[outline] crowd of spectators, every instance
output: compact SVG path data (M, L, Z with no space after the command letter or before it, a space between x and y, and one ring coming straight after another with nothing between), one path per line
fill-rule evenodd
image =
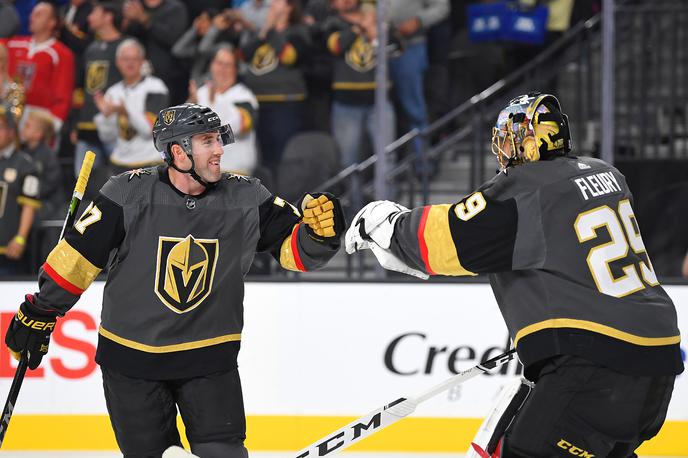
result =
M36 201L44 200L40 219L60 218L67 198L65 192L76 175L86 151L96 152L95 189L111 174L162 162L151 140L151 128L159 108L188 101L211 106L234 131L237 141L222 158L222 170L257 176L276 184L285 149L290 140L303 131L318 131L331 135L339 149L339 166L343 168L357 162L370 153L374 135L383 130L386 143L411 128L421 128L451 108L449 92L453 90L448 77L449 43L466 31L465 0L393 0L388 3L388 34L389 92L384 106L386 129L378 129L374 115L378 35L375 0L55 0L34 2L29 12L10 0L0 0L0 97L7 112L16 114L18 151L33 165L27 176L36 176L42 187ZM423 172L422 145L414 143L407 154L414 154L416 172ZM570 16L575 0L548 0L564 6ZM10 246L3 238L0 248Z

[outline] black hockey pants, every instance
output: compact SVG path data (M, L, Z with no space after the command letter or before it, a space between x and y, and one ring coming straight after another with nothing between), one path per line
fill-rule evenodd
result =
M106 368L102 368L105 397L112 426L119 446L125 458L159 458L165 449L173 445L181 445L180 437L176 422L178 408L185 426L187 435L193 452L203 458L244 458L248 456L243 444L245 437L245 418L240 380L237 369L189 379L157 381L132 378Z
M528 399L505 434L502 449L502 458L550 458L575 456L585 458L636 458L634 451L642 442L655 436L659 431L665 419L673 388L675 376L637 376L622 374L584 359L573 356L560 356L549 361L540 372L540 377Z

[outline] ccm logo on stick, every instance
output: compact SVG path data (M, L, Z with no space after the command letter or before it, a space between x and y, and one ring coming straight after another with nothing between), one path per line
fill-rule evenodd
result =
M362 422L351 425L351 429L346 432L342 431L332 436L325 439L316 445L317 449L317 455L312 455L309 450L297 457L298 458L303 458L311 456L316 456L320 457L325 456L333 452L343 446L345 442L343 439L345 435L352 434L351 441L355 440L365 433L364 431L369 434L371 433L381 425L381 417L382 413L378 412L371 417L369 422L367 423ZM391 403L387 408L392 406Z
M89 376L96 370L95 356L96 348L91 343L70 336L63 330L66 323L75 322L89 333L97 331L97 326L93 317L82 311L74 310L69 312L62 318L58 320L56 328L51 337L51 351L40 367L34 370L29 370L25 373L27 378L45 378L45 366L48 365L57 376L67 379L77 379ZM58 352L55 347L74 351L83 354L86 360L80 367L69 367L63 363L62 358L57 356ZM13 378L16 370L9 352L5 347L4 351L0 351L0 378ZM2 312L0 316L0 322L1 338L4 343L6 330L14 317L14 312Z

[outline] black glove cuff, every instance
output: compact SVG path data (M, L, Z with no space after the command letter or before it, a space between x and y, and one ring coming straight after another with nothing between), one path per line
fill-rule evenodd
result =
M35 298L33 294L26 294L25 297L25 301L20 305L20 309L24 314L33 318L44 320L55 320L58 315L56 312L52 312L40 309L35 305Z
M308 238L320 244L324 244L334 249L338 249L341 244L341 234L337 233L332 237L324 237L317 234L315 232L308 224L302 223L305 228Z
M54 331L56 322L56 316L37 312L32 302L33 296L28 294L25 301L20 306L15 319L19 324L27 328L38 331L49 332Z

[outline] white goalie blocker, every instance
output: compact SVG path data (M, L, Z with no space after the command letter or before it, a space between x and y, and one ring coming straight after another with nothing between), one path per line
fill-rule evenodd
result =
M501 440L506 430L510 426L519 410L525 403L535 384L523 378L512 381L503 386L489 412L476 434L464 458L501 458Z
M369 249L375 256L382 267L386 269L414 276L425 280L429 278L427 274L409 266L392 253L390 249L395 223L402 214L410 212L408 208L391 201L382 200L372 202L368 204L356 214L345 236L345 246L347 254L352 254L358 251Z

